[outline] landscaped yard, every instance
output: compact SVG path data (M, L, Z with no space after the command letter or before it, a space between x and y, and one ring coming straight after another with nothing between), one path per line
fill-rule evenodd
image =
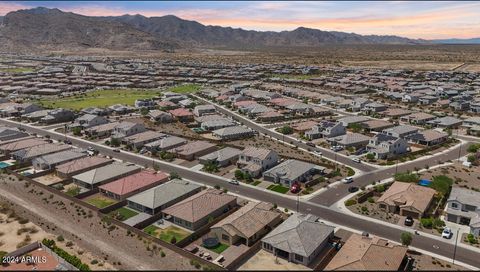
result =
M289 190L290 189L281 185L277 184L278 185L271 185L266 189L270 190L283 194L287 193Z
M77 110L89 107L107 107L115 104L134 105L135 100L151 98L159 95L160 91L154 90L128 89L112 89L110 90L100 90L86 93L86 94L73 97L68 97L57 99L44 99L39 101L39 103L48 108L67 108Z
M185 85L180 85L169 88L168 91L183 94L194 93L200 90L200 86L196 84L183 84Z
M106 197L102 196L96 196L86 200L86 202L96 207L101 209L116 203L116 201Z
M262 182L259 180L257 180L255 181L250 185L256 186Z
M150 225L144 229L144 233L145 232L162 240L169 243L171 242L173 237L175 237L176 242L178 242L182 240L190 234L186 231L178 227L174 226L170 226L164 229L161 229L153 225Z
M220 243L214 247L210 248L207 248L210 250L216 253L220 254L228 248L229 246L225 244Z
M124 207L122 207L118 209L111 212L110 211L110 215L114 217L119 220L123 221L128 219L134 216L138 215L138 212L132 210Z

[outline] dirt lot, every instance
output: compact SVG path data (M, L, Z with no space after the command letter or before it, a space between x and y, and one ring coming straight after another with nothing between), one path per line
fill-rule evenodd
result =
M238 269L239 271L254 270L280 271L290 270L294 271L303 270L307 271L312 270L307 267L297 264L289 262L281 258L277 258L270 253L262 249L249 259L244 262Z
M133 269L148 270L156 269L169 270L194 270L188 259L166 248L156 246L153 250L153 242L134 235L105 221L94 212L37 186L16 178L10 179L7 175L2 175L0 185L0 200L7 201L12 204L16 214L28 219L40 227L52 232L56 236L60 235L78 245L101 259L112 263L116 269L127 270ZM8 200L4 197L8 195Z
M53 173L49 174L35 178L34 180L45 185L50 185L62 181L62 178L59 177Z
M410 250L407 254L415 259L415 264L414 271L450 271L467 270L461 266L455 265L450 262L438 259L429 255L426 255Z
M454 186L461 187L474 190L480 190L480 166L472 166L470 169L455 161L453 165L434 169L426 171L421 174L421 178L431 180L433 176L445 175L453 179L455 183Z

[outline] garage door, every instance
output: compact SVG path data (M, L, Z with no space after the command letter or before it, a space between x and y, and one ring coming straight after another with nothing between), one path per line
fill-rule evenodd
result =
M406 216L410 216L414 218L419 218L419 214L416 212L405 210L401 210L401 215Z

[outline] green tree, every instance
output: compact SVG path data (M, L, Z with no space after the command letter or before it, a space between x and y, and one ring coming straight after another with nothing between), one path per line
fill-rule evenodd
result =
M241 170L237 169L234 173L236 179L243 180L244 176L243 172Z
M116 147L120 146L121 143L119 139L115 138L111 138L110 143L110 145Z
M372 153L368 153L366 156L366 158L370 161L374 160L375 159L375 155Z
M174 172L170 172L170 180L177 179L181 179L180 175L178 173Z
M140 114L143 116L145 116L149 113L149 109L147 108L141 108L140 110Z
M411 245L413 238L412 234L409 232L402 232L401 235L400 240L401 238L402 245L407 246L407 248L410 244Z
M348 128L352 130L352 132L358 133L359 132L362 130L362 126L360 124L356 123L351 123L353 124L350 124L349 123Z
M476 160L476 156L474 155L469 155L467 158L468 162L472 163L473 164Z
M292 134L293 132L293 128L287 125L286 125L282 127L278 130L278 131L283 134L286 135Z
M468 146L467 151L471 153L476 153L480 148L480 144L472 144Z
M81 127L75 127L72 129L72 133L76 136L80 136L82 131Z

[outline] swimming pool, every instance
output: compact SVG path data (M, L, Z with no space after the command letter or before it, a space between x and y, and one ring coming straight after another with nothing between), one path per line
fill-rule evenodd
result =
M11 164L4 162L0 162L0 169L2 169L7 167L11 165Z
M429 180L423 179L419 181L418 184L422 186L429 186L432 182Z

